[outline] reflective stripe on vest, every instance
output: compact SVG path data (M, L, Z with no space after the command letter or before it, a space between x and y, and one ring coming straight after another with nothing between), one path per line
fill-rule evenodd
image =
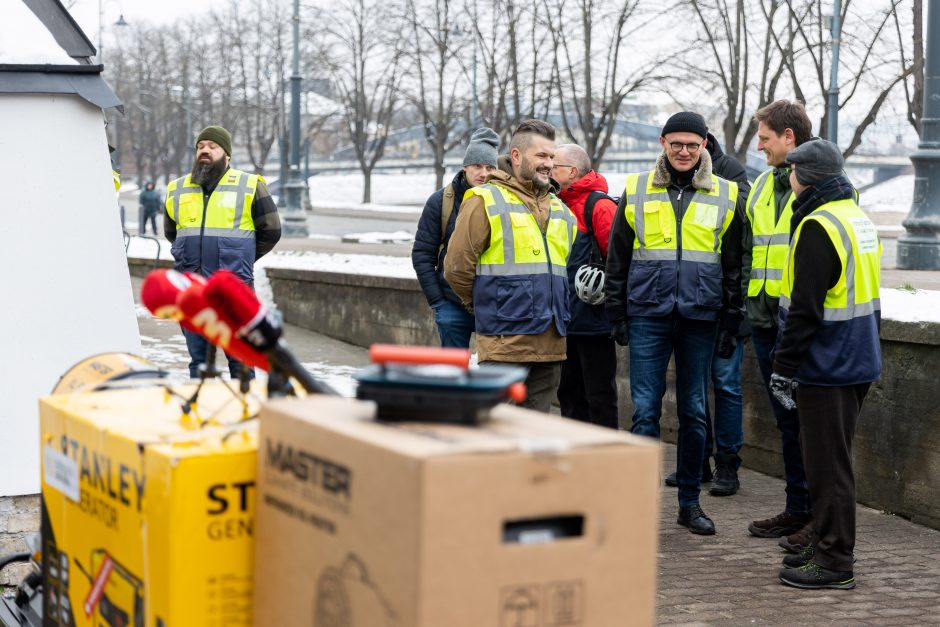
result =
M721 240L734 217L738 191L737 184L713 175L711 191L695 190L679 223L667 189L653 185L654 171L628 175L625 187L625 218L634 232L633 253L627 284L628 299L627 315L654 316L670 315L676 307L680 315L692 319L711 321L717 320L722 302ZM681 232L678 238L676 231L681 221Z
M847 385L872 381L878 378L880 371L880 344L878 330L880 319L880 267L882 248L875 226L851 199L846 199L825 204L807 215L797 228L790 246L780 297L780 328L785 329L794 279L795 263L793 256L805 224L813 220L823 227L838 254L842 268L838 282L827 292L823 307L823 323L813 340L804 363L797 374L797 380L816 385Z
M767 170L756 179L747 199L746 211L753 235L751 272L748 285L747 296L751 298L757 297L763 291L773 298L779 297L782 279L789 246L789 236L792 207L795 196L791 191L783 211L777 220L774 187L773 170Z
M204 235L219 237L253 238L255 228L251 215L251 207L260 177L230 168L222 177L211 195L207 206L205 206L202 187L191 181L191 174L171 182L167 189L166 209L169 216L177 225L177 237L200 235L200 230L203 225L203 212L206 211Z
M552 275L567 277L566 262L575 237L577 224L575 216L555 197L551 197L549 218L544 237L533 214L514 193L494 184L488 184L468 190L483 198L491 229L490 245L482 254L477 265L477 274L506 276L548 273L550 266ZM548 247L548 256L545 250L546 243Z
M625 190L627 197L625 211L627 220L635 234L633 260L678 260L675 213L666 188L654 187L652 183L653 171L642 174L633 174L628 177ZM712 175L712 192L696 190L682 219L682 259L704 263L720 263L721 238L732 220L737 196L737 184Z
M535 217L514 192L494 183L489 183L468 190L467 195L473 194L482 197L490 228L490 244L478 260L473 288L473 299L477 334L487 336L537 334L545 332L553 324L561 336L565 335L570 315L568 296L567 260L577 232L577 219L553 194L549 201L549 214L544 235L539 227Z

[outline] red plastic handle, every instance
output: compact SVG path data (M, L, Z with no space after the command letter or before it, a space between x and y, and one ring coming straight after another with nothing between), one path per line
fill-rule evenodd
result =
M471 353L469 349L449 348L439 348L405 345L383 344L372 344L369 352L371 362L377 364L400 363L404 364L441 365L449 365L456 366L465 370L469 368L469 364Z

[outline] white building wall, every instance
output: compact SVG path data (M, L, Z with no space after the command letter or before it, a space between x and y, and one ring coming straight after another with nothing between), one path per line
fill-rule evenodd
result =
M37 493L40 486L38 398L49 393L61 375L75 363L93 354L116 351L140 353L141 348L112 177L102 111L75 95L0 94L0 170L3 174L0 243L0 267L8 285L0 302L0 331L3 354L0 358L0 496Z

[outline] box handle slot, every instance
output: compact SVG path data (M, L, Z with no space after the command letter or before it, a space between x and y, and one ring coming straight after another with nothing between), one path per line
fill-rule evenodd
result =
M502 536L504 544L521 544L526 545L551 543L563 539L583 536L584 528L584 515L565 515L545 517L508 520L504 522Z

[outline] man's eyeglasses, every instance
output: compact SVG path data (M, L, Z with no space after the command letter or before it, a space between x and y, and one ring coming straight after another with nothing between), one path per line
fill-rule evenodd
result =
M554 166L553 164L553 169L556 168L572 168L576 166L571 165L555 164Z
M669 145L672 151L677 152L681 152L684 147L690 154L696 153L701 147L702 143L690 143L670 142Z

